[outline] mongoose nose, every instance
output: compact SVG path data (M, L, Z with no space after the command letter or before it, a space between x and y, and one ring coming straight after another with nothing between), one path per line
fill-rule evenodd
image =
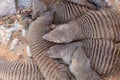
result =
M53 42L58 43L60 43L60 40L57 40L50 36L50 35L47 34L43 36L43 39Z

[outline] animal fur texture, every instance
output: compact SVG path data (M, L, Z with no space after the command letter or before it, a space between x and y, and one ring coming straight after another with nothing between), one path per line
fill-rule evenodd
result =
M42 77L42 72L41 74L37 66L32 59L28 60L20 61L11 61L0 59L0 80L45 80L43 76Z
M33 9L33 13L34 13L33 15L35 18L39 16L41 12L45 11L43 10L54 9L55 13L54 14L53 24L61 24L66 23L79 17L89 11L93 9L89 9L88 7L83 6L79 4L75 4L75 2L71 2L74 0L69 1L65 0L56 1L52 0L33 0L37 2L35 4L34 2ZM105 1L99 0L94 1L97 2L99 1L100 3L100 5L104 5L104 7L100 7L103 8L108 8L106 7L105 7L105 3L107 7L107 3ZM83 3L85 2L82 0L81 0L82 2ZM86 0L85 0L86 3L88 1ZM87 3L84 4L88 5ZM46 4L47 6L47 7L45 6ZM42 6L42 10L41 8Z
M85 45L86 52L87 56L90 60L91 65L93 69L99 73L100 75L105 76L109 76L109 75L118 73L120 70L120 45L116 43L113 43L113 41L104 39L89 39L91 40L87 39L89 40L83 40L83 45Z
M82 46L82 43L80 43L79 47L78 47L72 57L70 67L69 67L71 72L74 74L77 80L105 80L101 77L99 77L101 76L97 74L92 68L90 64L90 62L86 55L86 53Z
M26 38L30 46L31 50L31 51L33 55L32 57L38 66L40 70L43 74L43 75L45 78L45 80L75 80L73 75L70 72L67 66L63 64L58 63L54 60L53 59L48 57L43 54L44 52L45 51L49 49L49 48L55 44L55 43L50 42L43 39L42 37L43 35L51 30L49 26L52 22L53 18L53 12L51 11L46 12L43 16L42 16L38 18L33 22L30 25L29 29L27 33L27 38Z
M34 19L38 17L38 15L39 15L45 11L47 10L47 6L46 5L43 1L44 0L33 0L33 5L32 10L33 8L32 18ZM34 11L34 9L35 9L35 10Z
M115 10L109 9L103 9L99 11L91 11L87 13L79 18L68 23L58 26L55 27L58 27L54 29L54 30L47 34L43 36L43 38L49 41L51 41L57 43L67 43L78 40L89 39L105 39L113 41L115 43L119 42L120 40L120 13Z
M49 50L44 53L45 55L50 57L53 58L62 58L64 62L68 65L72 64L71 63L71 59L77 48L79 47L80 43L81 42L72 42L74 43L67 44L63 44L59 45L61 44L57 44L49 48Z
M79 4L83 6L86 6L92 9L100 8L104 8L109 7L111 6L105 1L107 0L68 0L66 1L71 1L71 2Z
M62 24L70 21L74 19L79 17L89 11L90 10L86 7L82 6L81 5L70 2L65 1L61 1L57 3L53 2L55 3L51 3L51 0L49 1L50 0L46 1L48 0L42 0L45 1L41 3L41 4L37 4L40 3L41 2L40 0L36 0L36 2L39 2L37 3L34 3L33 7L34 5L33 10L33 14L34 12L33 16L36 18L41 15L40 14L39 12L44 12L42 10L44 9L41 10L42 9L38 7L40 7L45 6L46 8L45 9L46 11L46 9L47 8L48 11L49 10L51 9L55 11L54 16L53 22L51 23L56 24ZM47 6L48 7L46 7L46 5L47 3ZM44 6L43 4L42 3L44 3Z
M46 30L45 33L50 31L49 30L47 31L45 28L40 30L40 29L34 27L30 27L30 29L28 30L29 35L27 35L27 40L28 40L28 42L31 46L30 46L33 54L33 57L36 61L37 62L38 66L41 66L39 67L41 69L41 71L45 77L47 72L44 70L41 69L41 67L44 68L46 67L43 65L48 58L48 63L46 63L47 66L49 65L47 65L49 63L49 64L52 64L52 62L56 64L56 62L54 61L52 59L50 60L50 58L47 57L45 58L45 56L43 54L40 54L43 53L46 49L48 49L50 46L54 45L54 43L51 43L42 39L41 39L43 35L43 33L41 37L41 33L42 31L44 32L44 29ZM58 24L58 23L65 23L65 22L69 22L69 21L74 19L84 14L85 13L88 12L88 8L87 7L83 7L78 4L74 4L70 2L62 2L58 4L55 6L55 10L59 10L54 13L59 13L59 14L55 14L55 16L52 23L55 23ZM55 70L54 71L53 70L51 70L51 73L52 73L52 71L53 71L53 74L55 74L53 75L54 76L54 75L57 75L57 76L54 77L54 79L57 77L57 78L60 78L59 76L61 76L62 74L61 75L59 74L59 76L56 73L54 73L55 72ZM65 78L66 75L64 75L65 74L67 73L68 76L69 77L69 75L72 75L67 73L67 67L66 70L64 72L66 71L66 73L63 74L64 76L62 77L61 78L63 79L64 78L64 79L70 79L70 78ZM47 77L47 79L49 78L50 79L53 80L53 77L51 76L51 74L47 74L48 76L50 75L51 76L51 78L50 77ZM34 22L37 22L37 20L35 21L31 24L32 26L37 26L35 25L36 23L34 23ZM62 10L63 12L65 12L64 14L61 15L61 13L59 12L60 11ZM43 60L43 64L41 65L40 61L42 61L42 59L45 59ZM37 24L37 25L46 24L41 22L41 21L40 24ZM50 68L45 69L48 71ZM73 8L72 10L70 9L70 7ZM30 37L34 39L30 39ZM72 11L72 14L71 14L71 11ZM69 14L69 15L66 15L66 14ZM42 58L40 58L42 56ZM58 71L59 73L61 73ZM43 25L46 26L46 25ZM53 68L53 65L52 65ZM63 68L63 67L60 67ZM65 7L67 7L65 8ZM60 10L60 9L62 9ZM48 22L48 23L50 23ZM35 32L33 33L33 32ZM30 36L30 35L32 35ZM44 46L46 46L44 47ZM63 65L65 67L64 65ZM34 10L34 9L33 9ZM64 9L65 9L65 10ZM70 11L71 10L71 11ZM73 10L73 11L72 11ZM66 12L65 11L66 11ZM42 21L42 20L41 20ZM44 21L44 20L43 20ZM38 22L39 23L39 22ZM48 24L47 24L48 25ZM39 27L40 27L40 26ZM28 37L29 37L29 38ZM49 45L49 46L48 46ZM52 60L52 61L51 60ZM59 64L58 64L59 65ZM62 72L61 72L62 73Z
M56 45L51 47L48 51L47 50L45 55L49 56L53 58L62 58L65 63L69 65L72 64L72 57L75 53L75 52L81 44L81 42L83 47L84 45L84 52L89 60L92 68L100 75L105 76L109 76L109 75L118 73L120 70L120 45L116 43L115 45L112 41L104 39L85 39L87 40L83 40L79 42L77 42L66 44L59 45L59 44ZM79 66L79 62L77 63L76 61L76 66ZM82 51L81 48L80 50ZM78 60L81 61L83 60ZM73 64L75 63L74 61Z

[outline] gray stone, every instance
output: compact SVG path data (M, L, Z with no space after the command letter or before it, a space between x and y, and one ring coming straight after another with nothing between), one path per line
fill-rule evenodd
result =
M18 0L18 7L21 8L27 8L31 6L32 5L32 1L34 0Z
M16 13L15 0L0 0L0 16L2 16L14 14Z

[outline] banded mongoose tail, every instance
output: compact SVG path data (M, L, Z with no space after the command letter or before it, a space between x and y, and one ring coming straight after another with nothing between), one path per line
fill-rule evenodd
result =
M39 70L37 66L31 58L28 62L27 60L23 61L12 61L0 59L0 79L5 80L45 80L42 74Z
M86 55L86 52L84 51L84 47L82 43L81 43L74 54L73 53L72 60L72 61L69 67L71 72L74 74L77 80L105 80L101 78L91 67L90 62Z
M109 8L111 6L105 1L107 0L68 0L66 1L71 1L71 2L79 4L83 6L86 6L92 9L96 9L105 8Z
M80 44L80 42L73 42L75 43L65 44L60 44L62 45L57 44L51 47L50 48L49 50L44 53L45 55L53 58L60 58L68 65L70 65L71 61L71 58L74 53Z
M56 28L49 33L43 36L43 38L49 41L57 43L67 43L78 40L89 39L93 38L96 39L105 39L110 40L114 42L115 42L115 43L120 41L120 35L119 37L120 33L119 31L120 29L120 13L118 11L111 9L102 9L99 11L90 11L79 18L70 22L69 23L57 26Z
M46 14L42 16L37 18L36 20L31 23L27 33L27 37L26 37L30 47L32 54L33 54L32 57L38 66L38 67L43 74L43 75L45 78L45 80L75 80L74 76L71 73L68 68L69 67L64 64L56 63L56 61L51 58L46 56L43 54L45 50L46 51L52 46L56 44L51 42L50 42L43 39L42 37L43 35L51 30L49 26L50 25L52 21L53 13L51 12L47 12Z

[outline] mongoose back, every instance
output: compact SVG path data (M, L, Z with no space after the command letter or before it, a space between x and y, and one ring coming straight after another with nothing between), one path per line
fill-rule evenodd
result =
M103 9L99 11L91 11L87 13L81 17L77 19L66 24L61 25L56 28L52 31L44 36L43 38L50 41L58 43L66 43L71 42L76 40L89 39L104 39L111 40L116 43L120 41L120 13L118 11L110 9Z
M77 18L89 11L92 10L94 10L89 8L90 7L83 6L79 4L72 2L73 0L72 1L62 0L57 0L59 1L55 0L57 1L53 0L36 0L34 1L38 2L33 5L34 7L33 8L33 12L35 17L39 16L39 12L42 12L43 9L50 9L50 8L55 10L53 24L60 24L68 22ZM106 6L107 6L106 2L101 0L97 0L97 1L101 1L100 5L102 2L102 4L106 4ZM44 3L44 6L46 2L47 6L48 7L42 7L42 11L41 8L38 7L41 7ZM42 3L40 6L39 2L43 2ZM88 3L86 3L84 4L88 5ZM104 6L104 8L108 8L106 7ZM86 2L88 1L86 0L85 0ZM93 5L92 2L91 5ZM82 2L84 3L84 1Z
M27 60L23 61L12 61L0 59L0 79L5 80L45 80L43 76L42 78L42 72L41 74L37 66L32 59L28 61Z
M33 55L32 57L38 66L40 70L43 74L43 75L45 78L45 80L74 80L74 78L72 74L70 72L67 66L66 65L57 63L56 61L51 58L48 57L43 54L44 52L45 51L49 49L49 48L55 44L55 43L50 42L43 39L42 37L43 35L51 30L49 26L52 22L53 16L53 12L51 11L46 12L43 16L42 16L38 18L33 22L30 25L29 29L27 33L27 37L26 37L31 49L31 51Z
M89 57L92 68L100 74L100 75L105 76L109 76L109 75L118 73L120 70L120 45L116 43L116 44L109 40L103 39L89 39L87 40L88 39L82 41L83 45L84 44L86 51L85 49L88 59Z
M58 3L54 2L55 3L50 3L53 1L49 0L35 0L37 3L34 3L33 8L33 17L37 18L40 14L42 12L45 10L51 9L51 8L55 10L53 22L53 24L58 24L62 23L60 24L64 23L69 22L69 21L74 19L89 11L90 10L86 7L82 6L81 5L70 2L64 1L58 1ZM41 9L41 5L42 7L44 4L45 7ZM45 4L46 2L47 6L46 8ZM40 3L41 1L41 4L38 3Z

